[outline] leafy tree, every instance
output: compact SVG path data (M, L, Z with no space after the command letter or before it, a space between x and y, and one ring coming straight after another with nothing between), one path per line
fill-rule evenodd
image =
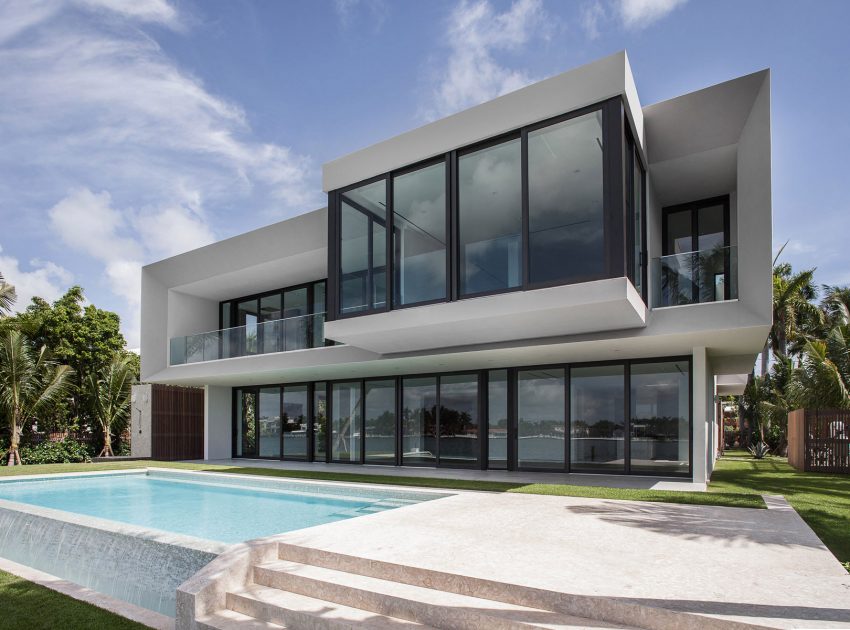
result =
M0 274L0 317L2 317L9 314L17 298L15 287L5 281L1 272Z
M823 313L812 301L818 295L813 279L815 269L794 273L789 263L782 263L774 266L773 279L773 322L769 335L765 350L770 349L774 356L780 355L785 356L789 354L789 343L792 351L797 352L812 334L816 335L823 322ZM765 352L762 357L762 377L767 376L767 357Z
M8 465L21 464L19 452L20 439L23 427L26 422L37 419L40 413L51 406L66 393L70 379L70 367L58 364L49 356L45 345L35 351L21 332L12 329L4 335L0 344L0 408L9 422L10 434L10 447L8 455Z
M93 405L93 414L99 423L103 434L104 444L99 456L110 457L114 455L111 444L111 437L113 432L119 432L126 423L129 415L131 398L131 385L136 380L132 359L128 356L116 356L108 365L104 367L96 374L92 373L88 374L88 385Z

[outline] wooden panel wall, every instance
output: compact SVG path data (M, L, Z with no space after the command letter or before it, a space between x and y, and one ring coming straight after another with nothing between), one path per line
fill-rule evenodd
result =
M204 459L204 390L200 388L192 388L152 384L151 433L151 459L168 461L197 459Z
M806 410L806 459L805 466L807 471L850 474L850 410L820 409L822 410Z
M797 409L788 414L787 438L788 442L788 461L791 466L800 471L805 471L805 410L801 409Z

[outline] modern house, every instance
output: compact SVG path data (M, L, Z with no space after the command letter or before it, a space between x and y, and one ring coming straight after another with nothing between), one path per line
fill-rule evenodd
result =
M626 54L622 52L548 79L329 162L322 171L329 206L144 267L142 279L142 380L205 387L205 458L239 457L361 464L677 476L705 482L715 463L718 395L741 392L771 325L771 179L770 74L765 70L648 106L641 105Z

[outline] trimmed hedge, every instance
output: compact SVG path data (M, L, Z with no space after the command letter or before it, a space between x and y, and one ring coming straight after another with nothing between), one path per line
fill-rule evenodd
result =
M46 441L31 447L21 447L20 453L22 464L61 464L90 462L91 458L86 446L72 439L68 439L58 442Z

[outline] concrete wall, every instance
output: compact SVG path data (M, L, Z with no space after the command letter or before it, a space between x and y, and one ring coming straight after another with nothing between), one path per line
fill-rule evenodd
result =
M204 459L226 459L232 457L232 388L212 386L207 385L205 389L204 422Z
M148 384L132 385L130 430L131 442L131 457L151 458L151 424L152 402L152 385Z

